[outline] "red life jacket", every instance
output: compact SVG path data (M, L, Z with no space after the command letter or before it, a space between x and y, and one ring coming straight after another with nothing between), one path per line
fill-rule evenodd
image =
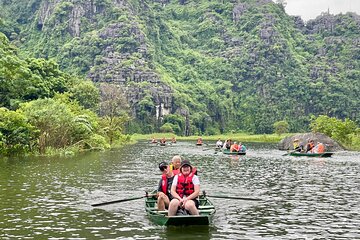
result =
M194 185L192 181L192 179L194 175L195 174L191 173L186 177L181 173L179 173L178 176L178 180L176 188L176 191L181 198L183 198L183 196L187 196L191 195L194 191Z
M167 187L168 183L167 185L168 180L167 182L167 178L166 174L163 174L162 177L162 192L166 194L167 196L168 191Z
M172 171L174 175L180 174L179 173L179 169L173 169Z

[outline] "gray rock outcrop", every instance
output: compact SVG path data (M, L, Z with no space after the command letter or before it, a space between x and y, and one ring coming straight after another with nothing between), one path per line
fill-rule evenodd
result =
M300 145L301 145L305 146L307 142L308 138L314 140L315 144L318 142L322 142L326 147L326 151L336 151L345 150L342 146L332 139L324 134L320 133L306 133L302 134L299 134L287 137L281 140L278 145L279 150L289 150L293 149L293 142L296 138L300 140Z

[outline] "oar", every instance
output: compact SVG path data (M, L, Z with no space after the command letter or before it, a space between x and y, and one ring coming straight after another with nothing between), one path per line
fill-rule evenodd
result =
M227 196L223 196L209 195L204 191L203 190L203 195L209 197L216 198L231 199L245 200L256 201L262 201L262 199L254 198L243 197Z
M229 196L222 196L210 195L206 195L207 197L216 198L231 199L245 200L254 201L262 201L262 199L254 198L241 197Z
M145 196L144 196L129 198L117 200L107 202L92 204L91 206L95 207L97 206L101 206L111 204L117 203L130 201L135 200L141 199L147 197L151 196L153 195L148 195L147 192Z
M212 148L204 148L202 151L212 150Z

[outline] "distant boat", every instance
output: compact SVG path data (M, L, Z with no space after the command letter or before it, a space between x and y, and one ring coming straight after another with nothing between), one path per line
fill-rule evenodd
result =
M237 151L233 152L229 152L231 151L228 149L224 149L223 152L223 154L230 155L246 155L246 152L235 152Z
M290 152L289 155L292 156L299 156L316 157L330 157L335 153L331 152L317 153L308 153L294 152Z

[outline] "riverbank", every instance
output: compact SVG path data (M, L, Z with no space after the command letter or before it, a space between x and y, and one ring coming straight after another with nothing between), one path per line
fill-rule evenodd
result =
M204 142L212 141L216 142L219 138L223 141L227 139L232 139L233 141L248 142L257 142L272 143L276 143L288 136L294 135L296 133L288 133L279 135L277 134L261 134L255 135L243 133L231 133L218 135L204 136L195 135L193 136L177 136L173 134L169 133L156 133L152 134L132 134L131 139L136 141L145 140L149 141L153 138L158 139L165 138L169 140L174 136L177 140L196 141L200 136Z

